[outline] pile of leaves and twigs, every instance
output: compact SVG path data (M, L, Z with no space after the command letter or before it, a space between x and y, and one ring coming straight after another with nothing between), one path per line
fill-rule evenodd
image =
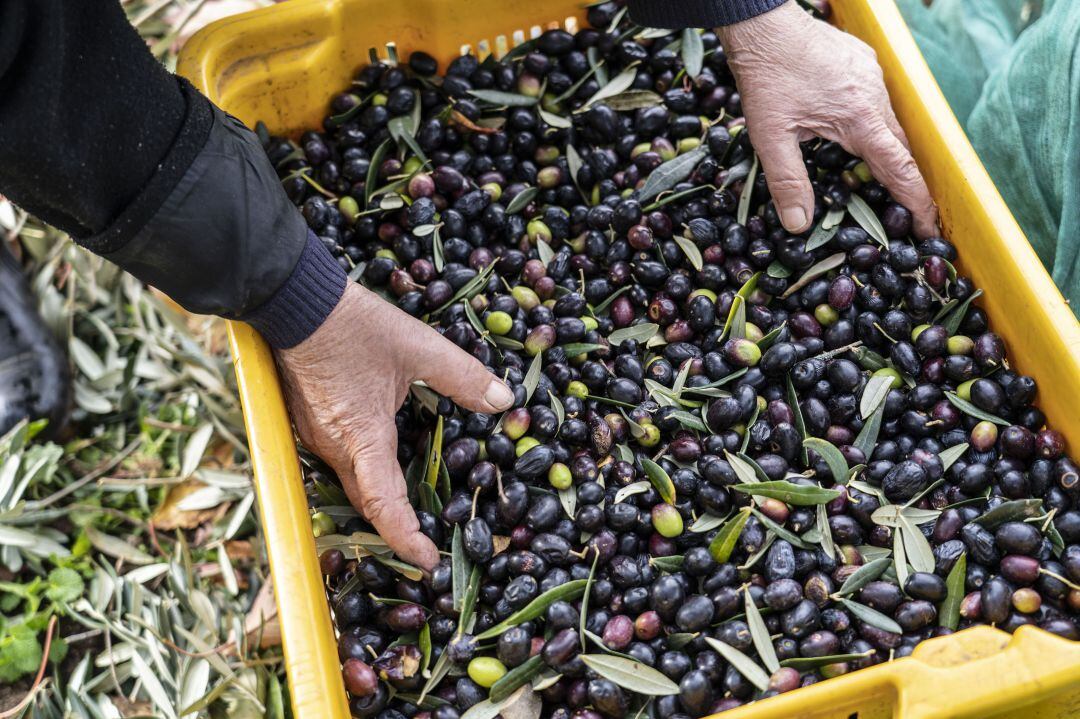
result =
M71 425L52 443L36 437L43 426L25 422L0 439L0 718L227 717L285 717L288 713L272 591L256 513L242 418L220 322L183 315L157 294L0 199L0 238L23 258L45 320L69 350L75 376L75 408ZM178 43L204 20L265 2L134 0L123 5L158 57L172 69Z

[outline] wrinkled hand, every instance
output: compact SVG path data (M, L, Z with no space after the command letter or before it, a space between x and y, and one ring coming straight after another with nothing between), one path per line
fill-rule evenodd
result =
M915 233L922 237L936 235L937 211L907 145L907 139L892 110L874 51L860 40L810 16L792 0L750 20L716 29L739 88L747 126L783 225L791 232L802 232L810 227L814 209L814 196L798 143L818 136L840 143L847 151L864 159L874 175L898 201L912 211Z
M419 522L407 496L404 478L396 457L397 438L394 417L414 380L421 380L469 410L492 413L508 408L513 403L513 393L478 361L433 330L355 283L349 283L342 299L321 327L298 347L276 352L291 415L303 444L324 459L336 471L350 500L402 560L430 570L440 561L435 545L419 531Z

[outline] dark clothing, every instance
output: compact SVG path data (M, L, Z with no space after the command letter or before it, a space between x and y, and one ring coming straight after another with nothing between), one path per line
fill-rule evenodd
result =
M170 74L155 61L115 0L0 0L0 192L27 210L71 234L75 241L166 292L186 309L249 321L275 348L291 347L306 338L326 319L344 291L347 276L290 203L253 133L209 102L186 81ZM643 25L668 28L730 24L780 5L782 0L630 0L631 17Z

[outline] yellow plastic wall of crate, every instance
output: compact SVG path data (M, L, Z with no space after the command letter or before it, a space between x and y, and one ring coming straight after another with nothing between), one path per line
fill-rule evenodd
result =
M544 28L561 25L572 29L585 18L581 0L294 0L283 4L219 21L198 33L185 47L178 68L215 102L250 125L261 119L275 132L293 134L320 126L330 95L348 85L353 72L367 61L372 46L384 57L391 42L404 59L412 49L424 49L445 63L467 46L480 53L501 53ZM959 247L961 268L986 292L982 300L995 330L1005 338L1016 369L1038 378L1039 402L1053 425L1067 434L1073 452L1080 450L1080 327L1036 257L952 115L892 0L833 0L834 22L876 49L897 114L941 212L945 234ZM841 677L723 714L725 719L862 719L950 717L1080 718L1080 646L1029 627L1012 636L985 626L921 644L911 657ZM229 329L278 603L294 712L300 719L343 719L350 716L340 677L335 638L319 572L294 441L271 353L258 335L245 325L233 323Z

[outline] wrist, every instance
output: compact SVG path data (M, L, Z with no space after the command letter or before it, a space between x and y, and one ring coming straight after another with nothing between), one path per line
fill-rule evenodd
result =
M776 47L779 39L791 35L800 33L807 24L814 22L813 18L800 8L796 0L789 0L769 11L740 22L714 28L727 56L743 53L760 52Z

